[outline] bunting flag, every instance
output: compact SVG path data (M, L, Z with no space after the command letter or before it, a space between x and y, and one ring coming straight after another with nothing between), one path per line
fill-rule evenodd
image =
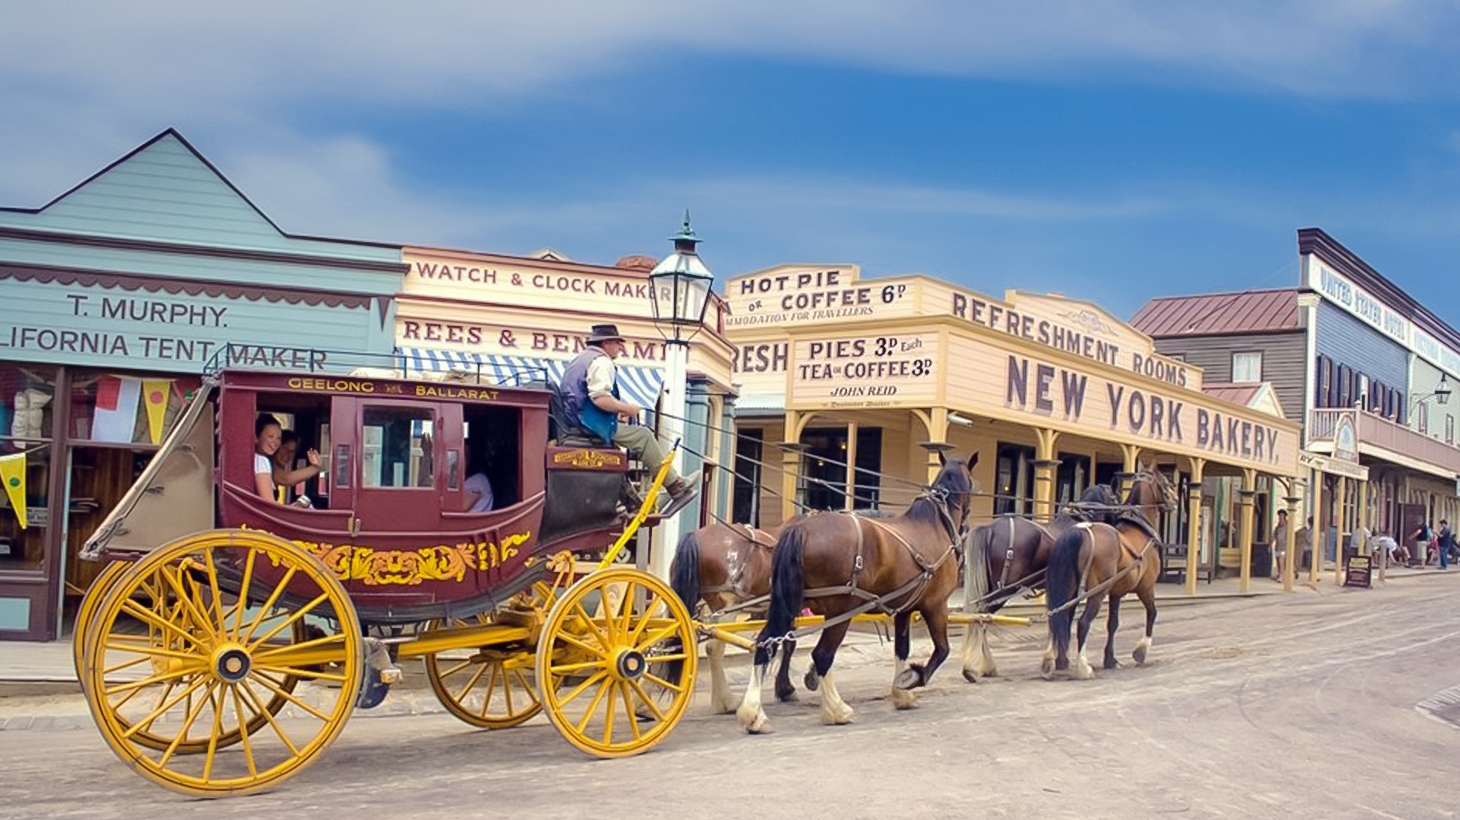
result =
M26 485L26 474L27 458L25 453L17 453L0 457L0 479L3 483L12 508L22 529L27 528Z
M161 440L168 403L168 397L172 379L142 379L141 391L145 402L148 421L149 438L152 444L159 444Z
M91 438L96 441L117 442L131 442L137 418L141 381L135 378L108 375L100 378L97 384Z

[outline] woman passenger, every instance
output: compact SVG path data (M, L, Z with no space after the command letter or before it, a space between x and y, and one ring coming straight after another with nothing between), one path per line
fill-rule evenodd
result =
M291 485L320 475L322 471L318 452L312 448L307 451L308 466L290 471L276 465L275 460L283 442L283 433L281 424L270 414L260 414L256 421L256 450L254 462L255 487L258 497L278 503L282 503L278 496L278 487Z

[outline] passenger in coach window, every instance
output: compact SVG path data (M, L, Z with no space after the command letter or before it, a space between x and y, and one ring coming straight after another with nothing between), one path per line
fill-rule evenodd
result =
M279 470L276 460L284 440L282 426L275 417L265 412L256 418L256 447L254 463L255 489L259 497L277 503L285 503L279 496L279 489L320 475L322 471L318 452L312 448L306 452L308 466L290 471Z

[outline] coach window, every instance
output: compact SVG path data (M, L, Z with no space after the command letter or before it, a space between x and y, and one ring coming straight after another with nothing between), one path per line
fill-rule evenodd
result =
M367 488L417 488L434 486L433 457L433 413L425 408L368 407L364 410L362 452L362 485Z

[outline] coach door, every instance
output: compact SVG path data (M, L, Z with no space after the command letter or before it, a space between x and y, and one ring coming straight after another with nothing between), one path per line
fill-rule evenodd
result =
M336 436L331 444L331 454L332 504L343 498L351 498L359 532L431 533L439 530L444 496L457 487L448 488L448 461L459 461L461 417L460 405L407 401L384 401L366 398L338 399L334 410Z

